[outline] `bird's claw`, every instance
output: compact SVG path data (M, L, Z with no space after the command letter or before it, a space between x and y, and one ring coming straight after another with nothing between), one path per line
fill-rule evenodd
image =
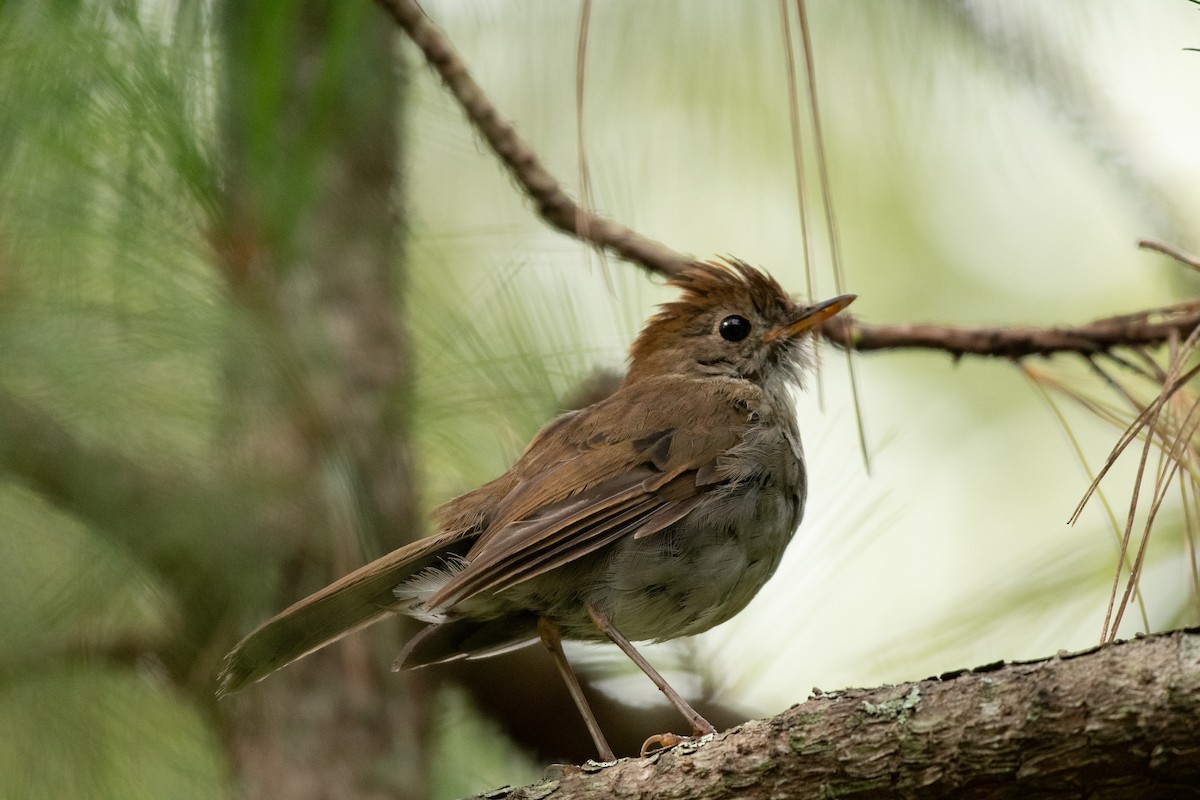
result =
M653 753L669 749L690 740L692 737L677 734L669 733L657 734L648 738L643 744L640 751L640 756L645 757Z
M555 780L581 773L584 771L582 766L570 764L556 763L551 763L545 767L543 774L543 778L547 780Z

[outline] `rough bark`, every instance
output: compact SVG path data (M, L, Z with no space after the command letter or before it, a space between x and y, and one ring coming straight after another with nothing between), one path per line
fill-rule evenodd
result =
M993 665L895 686L822 693L772 719L749 722L730 731L643 759L624 759L610 766L588 764L579 772L519 789L501 789L481 796L491 800L655 798L990 798L1200 798L1200 628L1132 640L1037 661Z

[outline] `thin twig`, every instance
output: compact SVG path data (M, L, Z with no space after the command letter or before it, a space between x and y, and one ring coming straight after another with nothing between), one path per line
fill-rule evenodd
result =
M1072 394L1063 387L1052 381L1046 381L1030 368L1022 370L1057 420L1089 480L1094 481L1096 476L1087 460L1082 447L1067 421L1066 417L1053 398L1044 383L1074 400L1079 401L1083 399L1078 395ZM1096 494L1100 501L1114 533L1119 549L1122 541L1121 529L1115 513L1104 492L1098 488ZM1139 586L1135 586L1135 594L1145 629L1149 630L1150 626L1144 598ZM1123 564L1132 572L1133 564L1126 559ZM1118 565L1116 580L1119 580L1120 565Z
M1102 627L1100 643L1114 640L1125 605L1125 599L1123 599L1119 610L1116 610L1116 621L1113 620L1117 592L1119 587L1121 574L1120 565L1126 562L1143 479L1151 448L1153 436L1147 436L1144 441L1143 448L1133 483L1131 499L1121 542L1118 563ZM1130 571L1130 579L1126 586L1126 599L1132 586L1136 585L1136 581L1147 541L1144 536L1134 566ZM1163 404L1157 404L1150 409L1145 423L1148 430L1153 430ZM1106 468L1114 462L1115 456L1110 455Z
M841 294L846 291L843 265L840 254L840 241L832 197L832 192L825 147L816 82L813 49L804 0L795 0L805 63L805 77L807 85L811 126L814 139L820 188L836 291Z
M1074 524L1099 484L1120 455L1145 427L1148 433L1144 440L1148 442L1155 436L1153 427L1159 409L1175 393L1200 373L1200 366L1197 366L1163 388L1162 392L1131 424L1118 440L1092 485L1087 489L1067 523Z
M416 44L462 108L469 121L508 170L548 224L565 234L605 249L661 276L677 275L692 259L616 222L587 211L569 197L508 120L501 116L444 35L433 25L415 0L377 0ZM926 349L944 352L956 357L967 355L1016 359L1034 355L1049 356L1058 353L1093 354L1119 347L1156 347L1173 335L1184 336L1200 324L1200 305L1192 303L1166 309L1145 311L1071 327L1044 328L1000 327L969 328L932 325L869 325L841 314L825 323L821 330L826 339L844 348L862 351L905 349ZM1191 258L1169 246L1144 240L1142 245L1183 257L1184 264ZM1166 320L1150 321L1151 315L1166 315Z
M1181 263L1194 269L1200 270L1200 257L1190 254L1171 244L1153 239L1145 238L1138 241L1139 248L1153 250L1168 255Z
M1144 520L1142 537L1136 558L1109 633L1109 641L1115 641L1117 631L1129 602L1131 592L1138 589L1153 524L1173 478L1181 469L1184 458L1183 452L1200 424L1200 419L1196 415L1200 403L1193 403L1179 427L1180 433L1168 451L1165 447L1160 450L1160 464L1153 494L1151 507Z
M581 207L568 195L529 145L516 131L509 120L502 116L470 74L465 64L448 40L434 25L415 0L378 0L420 50L467 115L468 119L534 204L540 217L557 230L610 251L662 276L677 275L692 259L660 243L645 237L614 221L589 212Z
M1158 373L1154 373L1144 365L1132 361L1123 355L1110 351L1097 354L1089 354L1084 357L1093 362L1093 368L1100 369L1099 365L1094 362L1097 357L1103 357L1123 368L1148 381L1155 383L1161 383L1163 373L1159 369Z
M845 292L845 271L841 255L840 239L833 200L817 87L815 62L805 0L795 0L801 40L813 143L830 257L836 290L839 294ZM861 454L865 470L870 474L871 462L860 398L854 352L848 347L845 351L845 361Z
M809 232L807 203L805 189L804 155L799 114L799 92L787 0L780 0L781 25L784 43L784 50L788 92L789 124L793 154L793 171L801 238L803 245L803 262L806 293L809 298L816 298L811 236Z
M580 18L577 42L575 82L576 141L580 199L581 197L578 225L582 238L587 239L590 231L591 218L594 213L595 204L588 161L586 141L585 106L584 100L587 51L591 17L591 0L583 0L580 10ZM602 266L607 266L603 248L596 247ZM611 290L611 275L605 268L605 274L610 280Z
M1135 412L1139 414L1145 409L1145 404L1138 400L1127 387L1107 372L1091 354L1083 356L1087 364L1095 374L1099 376L1108 388L1114 393L1128 402Z
M1152 374L1151 380L1160 384L1166 380L1166 373L1156 359L1142 347L1129 347L1128 349L1139 357Z
M1024 327L959 327L923 324L874 325L862 323L844 313L822 324L822 333L836 344L859 351L903 349L927 349L945 352L955 357L970 355L1016 359L1031 356L1048 356L1056 353L1099 354L1116 347L1159 346L1175 335L1185 336L1200 324L1200 309L1192 308L1186 311L1174 309L1158 309L1099 320L1079 326L1046 328ZM1166 312L1167 319L1152 321L1150 317Z
M1187 481L1180 481L1181 503L1184 513L1183 518L1185 546L1191 577L1191 587L1193 599L1200 608L1200 563L1197 558L1197 535L1195 523L1196 496L1197 490L1194 484L1192 490L1193 500L1189 501Z

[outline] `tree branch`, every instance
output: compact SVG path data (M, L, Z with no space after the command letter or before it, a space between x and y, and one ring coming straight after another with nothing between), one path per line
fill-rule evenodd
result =
M437 29L415 0L377 0L421 50L429 64L461 106L471 125L490 147L534 205L542 219L558 231L636 263L652 273L669 277L678 273L691 258L576 204L471 76L466 65L443 33ZM974 328L916 324L868 325L842 314L823 325L822 334L839 347L861 351L909 349L940 350L956 358L966 355L1015 359L1033 355L1049 356L1058 353L1093 354L1124 346L1159 346L1176 336L1184 337L1200 323L1199 303L1181 307L1150 310L1073 327L1039 328L984 327ZM1164 252L1190 264L1189 257L1166 245L1144 240L1139 245ZM1165 314L1170 318L1151 323L1150 316Z
M1200 258L1185 251L1169 243L1151 239L1145 238L1138 241L1139 248L1153 250L1169 256L1179 262L1196 270L1200 270Z
M914 798L1195 797L1200 783L1200 628L1137 639L1037 661L992 665L896 686L821 694L771 719L750 722L705 742L690 743L645 759L624 759L610 766L585 765L580 772L519 789L502 789L482 795L489 800L570 800L655 797L722 798Z
M821 329L825 337L841 347L862 352L903 349L929 349L945 352L956 358L967 355L1014 359L1037 355L1046 356L1062 353L1089 355L1105 352L1117 347L1152 347L1161 345L1174 338L1182 340L1200 324L1200 300L1187 303L1098 320L1078 326L1047 328L1023 327L961 327L921 324L870 325L844 314L827 321Z
M649 271L668 277L677 274L691 259L612 220L602 217L579 206L562 188L560 183L545 167L534 151L516 131L509 120L500 114L481 87L472 78L465 64L446 37L437 29L415 0L377 0L423 52L426 60L461 106L473 127L487 143L535 206L542 219L555 229L641 265Z

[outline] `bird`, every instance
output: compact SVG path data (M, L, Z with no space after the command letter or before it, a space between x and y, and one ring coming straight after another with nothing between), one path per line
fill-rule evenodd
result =
M666 282L679 292L648 319L630 347L626 375L612 395L549 420L506 473L440 506L432 515L437 531L371 562L277 614L243 638L226 657L217 679L219 695L235 692L294 661L390 614L405 615L424 625L401 649L393 668L399 670L497 654L540 640L552 657L604 762L616 758L588 705L563 650L562 640L609 641L618 646L678 708L695 737L714 733L714 727L688 704L637 650L632 642L659 642L704 632L739 613L773 574L802 519L809 481L792 389L814 365L811 331L857 299L850 293L810 305L794 301L771 275L737 258L690 262ZM642 751L676 744L689 736L665 732L648 738Z

